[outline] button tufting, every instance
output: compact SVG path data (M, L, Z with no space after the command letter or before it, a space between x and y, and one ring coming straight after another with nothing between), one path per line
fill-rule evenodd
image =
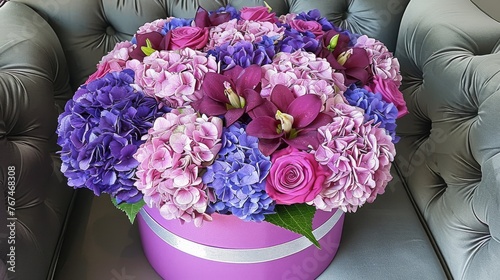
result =
M106 29L106 34L111 36L116 34L116 31L112 26L108 26Z

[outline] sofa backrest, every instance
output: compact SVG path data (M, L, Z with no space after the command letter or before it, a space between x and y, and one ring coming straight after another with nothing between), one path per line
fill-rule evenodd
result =
M146 22L170 16L192 18L199 5L209 10L214 10L220 7L230 4L236 7L264 5L264 0L200 0L118 1L89 0L85 1L61 0L10 0L12 1L26 3L44 17L53 28L60 40L68 63L70 75L70 82L73 90L86 80L87 76L95 71L95 67L100 58L112 49L116 43L126 40L130 40L137 28ZM333 21L340 26L378 39L388 45L392 51L395 47L398 28L402 14L409 0L358 0L354 1L296 0L266 0L276 14L282 14L290 12L301 12L316 8L320 10L324 16Z
M452 274L455 279L499 279L500 249L500 23L485 14L469 0L420 0L410 2L402 21L399 39L396 52L403 70L403 90L410 114L401 119L397 127L402 139L397 147L398 151L397 163L406 179L408 186L432 233Z

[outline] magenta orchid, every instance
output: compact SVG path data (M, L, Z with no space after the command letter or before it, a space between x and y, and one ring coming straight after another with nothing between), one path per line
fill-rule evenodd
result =
M193 107L200 112L209 116L219 116L224 115L226 122L226 126L230 126L247 112L264 102L260 95L256 90L260 83L262 76L260 65L253 65L244 69L239 65L223 73L225 74L211 73L206 73L204 81L202 85L203 98L197 102L193 104Z
M370 77L370 67L369 69L370 61L368 55L365 49L357 47L349 47L350 39L348 35L334 30L330 30L321 37L320 44L316 54L320 57L325 58L330 64L333 69L335 69L344 74L345 78L345 84L348 85L358 82L362 85L366 85Z
M247 130L248 134L259 138L259 148L264 155L270 155L284 144L286 144L299 150L307 150L317 148L319 144L318 133L317 128L332 122L332 117L325 113L321 113L322 101L318 95L308 94L296 97L288 87L281 85L276 85L271 92L270 99L264 99L263 103L248 112L252 120L248 125Z

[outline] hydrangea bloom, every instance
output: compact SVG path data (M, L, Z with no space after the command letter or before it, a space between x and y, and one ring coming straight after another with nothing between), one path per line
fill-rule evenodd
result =
M263 36L262 41L253 44L249 42L243 41L238 42L233 45L226 43L212 50L208 51L208 54L216 57L218 62L220 62L220 69L223 71L229 70L238 65L244 68L248 67L253 64L261 66L272 62L272 58L275 54L275 47L273 43L273 40L266 36Z
M153 97L168 106L173 107L185 106L201 98L200 88L205 73L217 71L217 64L214 57L186 48L179 51L157 51L148 56L146 56L142 62L136 59L127 61L126 67L135 71L136 84L141 88L146 95Z
M207 167L207 171L203 176L203 180L213 192L215 197L215 202L211 202L210 207L211 211L215 211L223 214L230 213L244 220L250 221L263 221L265 214L273 213L274 209L274 205L273 201L265 191L265 179L270 169L271 165L270 159L262 154L258 148L258 140L256 137L248 136L245 131L245 126L240 123L235 123L224 130L222 137L222 147L218 155L216 160L212 165Z
M365 35L361 35L357 40L355 47L363 48L366 50L371 61L371 65L373 74L379 76L384 79L390 79L395 82L397 87L401 86L402 77L399 71L400 67L398 61L383 43L373 38L370 38Z
M110 72L118 72L124 69L126 62L129 58L129 54L133 47L133 44L129 42L120 42L115 45L114 49L107 54L108 55L103 56L97 66L97 71L91 75L89 77L85 83L86 84L96 79L101 78L105 75Z
M269 97L272 90L277 84L288 86L296 96L301 96L307 94L314 94L319 96L325 105L327 100L336 97L334 96L341 93L345 90L344 79L342 73L336 73L325 59L316 57L315 54L302 51L297 51L293 53L278 53L274 58L272 64L262 66L264 74L262 84L261 96L267 98Z
M372 203L377 195L383 193L386 185L392 178L390 168L396 152L390 136L386 134L385 130L364 121L363 113L353 106L340 103L333 108L334 115L333 122L325 126L319 128L319 132L322 136L322 142L315 152L315 158L321 164L326 166L331 170L331 174L327 180L328 185L312 202L318 209L329 210L336 208L354 212L366 202Z
M136 175L138 179L134 185L144 194L144 200L149 207L159 208L162 216L167 219L179 219L183 221L194 221L196 226L200 226L204 220L210 220L210 216L205 212L208 204L208 197L206 187L200 176L200 172L214 160L221 147L220 141L222 130L222 119L214 117L199 116L191 107L183 109L175 109L161 117L157 118L146 136L146 142L140 146L134 156L140 164L137 168Z
M235 7L228 5L226 7L222 7L216 10L217 11L210 12L210 14L227 13L231 14L230 15L230 19L240 19L240 13Z
M302 33L294 29L290 29L289 24L284 32L284 38L277 43L277 48L280 52L284 52L291 53L296 51L301 50L309 52L315 52L319 45L318 41L313 33Z
M352 85L343 93L350 105L356 106L364 110L364 114L365 122L372 122L373 125L377 125L378 127L386 129L388 134L391 136L393 142L396 143L400 140L396 133L396 120L398 116L398 111L396 107L393 103L389 103L383 100L381 93L373 93L363 88L359 88L354 85Z
M264 35L275 40L277 40L283 37L284 29L285 28L279 27L274 23L254 21L239 21L234 19L214 27L210 31L209 40L206 48L204 49L207 51L223 45L223 44L228 43L233 44L237 42L244 41L252 43L260 43L263 39Z
M129 69L121 72L112 72L79 88L72 99L66 104L64 113L59 116L58 137L58 143L61 147L62 171L68 179L68 185L77 188L89 188L97 195L108 193L117 199L118 203L124 202L129 203L136 202L142 198L142 194L133 186L135 169L139 163L132 156L141 142L140 138L152 126L153 120L166 112L167 106L158 111L158 104L154 99L146 97L131 86L134 82L134 73Z

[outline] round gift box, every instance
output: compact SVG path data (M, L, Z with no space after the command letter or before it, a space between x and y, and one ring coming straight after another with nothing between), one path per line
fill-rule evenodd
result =
M317 211L313 221L313 232L322 247L319 249L303 236L266 222L245 222L232 215L212 214L213 221L204 223L199 229L192 223L181 224L179 220L167 220L162 217L157 209L144 206L139 213L138 222L144 253L152 266L161 277L168 280L215 279L219 280L228 279L250 280L271 279L314 279L326 269L333 259L338 249L341 236L344 218L344 213L339 210L329 212Z

